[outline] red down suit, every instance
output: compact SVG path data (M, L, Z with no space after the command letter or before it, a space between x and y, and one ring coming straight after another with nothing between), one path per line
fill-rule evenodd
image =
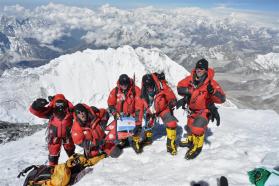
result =
M155 114L156 116L160 116L167 128L176 128L177 126L177 120L173 115L171 112L171 108L175 107L176 101L176 97L174 93L170 87L168 85L166 80L159 80L156 74L157 73L152 73L151 76L155 83L155 94L153 100L151 101L143 84L142 85L142 91L141 96L144 109L144 111L148 114Z
M111 91L107 101L110 111L113 115L116 113L118 113L124 116L131 116L135 118L136 124L137 125L141 125L142 123L142 117L143 113L142 106L142 102L140 98L140 94L141 92L139 87L135 85L132 79L130 79L130 85L128 86L128 90L124 91L120 88L119 82L117 82L117 87L116 87Z
M209 112L208 105L211 103L221 103L225 102L225 96L224 92L221 87L214 79L214 71L212 68L208 68L207 76L205 80L197 85L194 82L195 74L195 70L193 69L190 75L180 81L177 86L178 94L184 96L187 94L191 95L188 103L190 111L187 120L187 129L190 134L200 135L204 134L208 124L209 120ZM214 92L211 94L208 93L207 87L209 83L213 86Z
M88 118L86 122L84 122L80 121L75 112L74 117L74 123L72 129L72 136L74 143L84 148L84 150L86 157L91 158L99 155L104 152L109 156L111 152L114 148L116 146L112 143L105 140L106 136L105 130L107 122L108 122L109 116L108 112L104 109L100 108L99 110L98 108L91 106L90 108L87 104L82 104L86 109L88 112Z
M31 113L40 118L42 118L49 119L48 126L48 135L47 133L49 156L49 165L53 166L57 164L60 154L61 144L64 148L68 156L70 156L74 154L75 148L71 135L71 130L73 122L73 117L71 111L73 108L73 106L71 102L67 100L63 94L56 94L48 105L44 107L40 108L35 108L35 107L31 105L29 109ZM62 118L57 117L54 113L55 108L55 104L58 100L63 101L67 104L67 108L66 108L64 117Z

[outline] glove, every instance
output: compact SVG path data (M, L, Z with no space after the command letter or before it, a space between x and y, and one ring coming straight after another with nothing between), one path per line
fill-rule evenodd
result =
M214 103L212 103L208 105L208 108L210 112L210 118L213 123L215 118L216 120L216 126L219 126L220 124L220 116L218 112L218 108L216 107Z
M112 114L114 118L114 120L119 120L120 118L120 114L117 112L116 112L112 113Z
M93 147L95 146L92 141L88 140L85 139L82 144L82 146L85 150L89 150Z
M159 73L161 74L157 74L158 79L161 80L165 80L165 76L164 72Z
M78 165L83 165L87 163L87 159L83 156L85 155L79 154L73 154L66 162L66 166L70 168L75 166Z
M39 98L35 100L32 104L32 108L36 109L40 109L44 108L44 105L45 107L48 103L48 101L47 100L42 98Z
M169 101L168 105L171 110L173 110L177 103L177 102L174 98L174 100Z
M100 126L104 131L106 127L108 122L107 120L101 120L100 122Z
M138 136L139 135L140 135L142 128L142 126L136 125L133 131L133 134Z
M96 156L87 160L86 164L84 164L85 167L92 166L94 166L96 164L101 160L107 157L106 156L105 154L101 154L101 155Z
M51 102L54 98L54 96L48 96L48 100Z
M212 87L211 82L209 82L209 84L207 86L207 90L209 94L213 94L214 90L213 85Z
M182 109L186 109L186 104L188 104L191 98L191 94L188 94L186 95L181 99L176 102L176 109L180 109L178 108L182 107Z

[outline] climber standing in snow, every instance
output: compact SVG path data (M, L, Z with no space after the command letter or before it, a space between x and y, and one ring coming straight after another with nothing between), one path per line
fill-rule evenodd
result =
M173 115L172 111L176 104L176 97L174 93L168 85L166 79L164 73L152 73L150 74L146 74L142 77L141 96L143 102L145 121L146 119L149 125L153 125L154 121L157 117L161 117L162 121L166 125L167 139L166 147L168 152L173 155L177 155L176 138L176 134L177 120ZM145 139L144 143L148 144L152 143L152 130L145 130Z
M106 109L101 108L97 108L93 106L89 107L88 105L81 103L74 106L74 121L72 129L72 136L74 143L84 148L84 154L86 158L91 158L99 156L105 154L112 157L117 157L121 154L122 150L117 147L114 143L106 141L106 135L105 130L109 118L109 114Z
M140 89L137 85L136 87L134 80L130 78L127 74L121 74L117 82L117 86L112 90L111 91L107 101L110 113L114 116L115 120L112 122L117 122L115 121L121 118L119 117L128 117L130 116L135 118L135 121L136 127L134 128L132 140L132 147L135 151L137 153L141 153L142 151L142 147L140 141L140 136L142 128L142 116L143 112L141 109ZM128 138L127 140L121 141L121 146L126 146L128 143Z
M49 119L48 126L48 131L47 138L48 142L49 158L49 165L52 166L57 165L60 154L61 144L63 146L68 156L69 157L74 154L75 150L75 146L72 139L71 134L71 130L73 122L73 118L72 114L73 104L66 99L63 94L57 94L54 96L49 97L50 104L46 99L40 98L36 99L32 104L29 109L31 113L38 117L42 118Z
M192 70L191 74L180 81L177 86L177 90L179 95L183 96L183 98L177 102L182 101L188 105L189 111L186 128L187 134L187 138L183 141L180 142L179 146L189 148L185 156L186 159L192 159L199 155L202 149L204 141L205 134L210 118L212 121L216 118L218 127L220 123L220 118L216 107L214 103L224 103L226 99L225 95L222 89L218 83L214 79L214 71L212 68L208 68L208 61L205 59L201 59L196 63L196 67Z

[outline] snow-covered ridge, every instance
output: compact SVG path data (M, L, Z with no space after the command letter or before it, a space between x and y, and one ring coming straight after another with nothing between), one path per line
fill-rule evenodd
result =
M41 97L46 97L58 93L63 93L71 101L75 104L79 102L84 102L93 105L106 107L106 101L110 90L116 86L116 82L120 74L127 73L131 78L135 72L136 80L136 84L140 86L142 76L147 72L164 71L171 86L174 88L178 81L182 79L185 75L189 74L184 68L173 61L167 56L157 49L145 49L140 47L135 49L129 46L125 46L115 49L110 48L106 50L93 50L89 49L71 54L64 55L51 61L49 64L36 68L29 68L24 70L16 68L5 71L0 80L0 116L1 120L19 122L41 122L29 113L28 108L34 99Z
M255 64L253 67L251 64L251 68L255 69L253 70L258 70L275 71L273 72L279 71L279 53L269 53L265 55L258 55L256 59L255 60Z
M24 8L19 5L5 7L0 20L0 41L3 40L3 45L0 44L0 61L8 63L14 62L16 63L22 60L35 60L39 59L47 61L63 54L68 51L75 51L86 48L96 48L117 47L125 45L138 46L144 46L150 48L155 46L179 63L193 63L198 57L205 57L216 60L225 61L237 61L241 60L245 61L246 57L258 52L262 53L277 52L279 44L276 16L252 13L222 8L204 9L191 7L167 9L160 9L152 7L147 7L128 10L126 9L120 9L107 5L102 6L95 9L82 8L58 4L50 3L44 6L39 6L33 9ZM275 24L268 24L273 21ZM248 54L244 52L248 50Z

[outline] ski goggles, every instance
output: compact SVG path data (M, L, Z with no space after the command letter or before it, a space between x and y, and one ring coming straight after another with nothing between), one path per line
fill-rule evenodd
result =
M58 108L66 108L67 106L67 105L64 101L60 100L62 101L59 100L55 102L55 107Z

